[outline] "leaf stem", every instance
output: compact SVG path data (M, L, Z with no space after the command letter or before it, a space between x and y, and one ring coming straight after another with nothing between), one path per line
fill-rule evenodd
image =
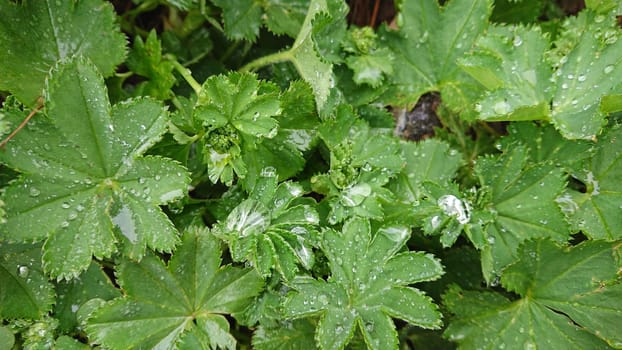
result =
M201 84L198 83L192 76L190 69L186 68L175 59L172 57L168 56L167 58L170 60L173 65L173 66L182 76L186 82L190 85L198 96L202 89Z
M260 57L248 63L239 69L239 72L248 72L255 71L260 68L268 65L293 60L293 55L291 49L290 50L277 52L272 54Z
M0 148L4 148L7 143L22 129L24 128L32 117L43 108L43 105L40 101L38 104L18 126L18 127L1 142L0 143Z

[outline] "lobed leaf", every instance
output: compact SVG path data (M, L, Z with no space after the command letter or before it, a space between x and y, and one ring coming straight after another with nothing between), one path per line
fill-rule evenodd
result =
M462 109L465 103L471 100L473 92L478 89L469 79L462 76L456 61L471 49L476 39L487 27L487 19L491 13L492 2L487 0L468 1L464 0L453 0L446 3L442 8L434 1L417 0L417 1L402 1L400 9L401 21L397 23L401 26L398 33L384 32L381 36L395 55L394 67L401 67L399 73L392 76L392 83L402 104L414 104L419 97L429 91L440 91L443 99L456 108Z
M117 242L121 240L124 253L138 260L144 254L145 246L169 252L177 242L177 232L158 206L184 195L188 184L186 170L172 160L156 157L140 157L166 130L166 115L161 105L151 99L139 99L118 104L110 108L102 79L95 67L85 59L80 58L60 64L48 78L46 111L49 119L40 114L12 140L0 156L7 165L23 173L20 180L7 187L2 197L6 201L7 223L2 228L2 237L18 241L37 241L46 239L43 249L44 269L54 277L63 278L75 277L89 266L92 256L106 257L117 251ZM8 114L14 121L21 120L25 114L14 111Z
M140 264L125 259L118 268L118 279L124 290L126 295L103 305L92 313L87 322L86 331L93 340L111 348L128 348L159 347L167 349L175 348L181 341L181 348L192 348L192 344L208 344L212 347L221 346L234 348L235 341L229 334L229 325L220 314L236 314L242 311L263 286L263 282L259 276L252 271L228 266L221 266L221 249L216 239L205 230L194 229L185 233L182 238L182 243L167 266L155 256L145 257Z
M451 312L456 314L457 318L448 328L445 335L461 344L461 348L498 347L517 343L536 348L544 347L576 349L587 348L608 348L604 341L615 347L621 344L619 335L603 326L612 322L620 322L622 306L619 301L622 292L617 274L619 264L616 258L620 244L600 241L587 241L573 248L560 248L549 240L527 241L518 251L518 260L503 272L501 283L504 287L519 294L522 298L512 302L493 292L464 292L455 287L444 296L445 302ZM481 336L482 329L495 336Z
M331 276L327 281L314 279L308 276L298 276L289 284L296 292L290 294L285 304L284 310L286 317L297 318L320 314L320 319L316 331L316 340L321 349L341 349L349 342L357 325L363 335L368 347L373 349L386 348L397 348L397 334L389 316L403 319L417 326L428 328L436 328L440 326L440 314L430 298L407 284L436 279L444 272L440 264L433 256L412 252L394 255L403 245L409 237L409 232L406 228L390 227L381 229L372 237L368 219L354 218L345 222L341 234L330 229L325 232L322 244L331 270Z
M111 4L97 0L88 0L75 3L60 1L46 1L42 3L34 1L23 1L18 4L8 0L3 0L0 4L0 11L3 15L0 24L0 84L0 90L11 91L24 105L33 106L41 95L48 72L60 60L66 60L79 55L89 58L102 74L107 76L112 74L116 66L122 62L125 56L125 38L115 21L115 15Z
M558 200L570 218L571 224L592 239L601 239L614 240L622 237L618 229L622 223L619 209L622 205L622 193L619 187L618 182L622 173L622 167L621 156L618 150L622 133L622 129L616 126L610 129L596 145L596 150L594 155L573 167L574 175L586 185L585 193L569 190Z

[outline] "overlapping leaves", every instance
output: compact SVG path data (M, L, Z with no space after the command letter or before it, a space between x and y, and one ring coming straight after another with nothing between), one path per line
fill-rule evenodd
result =
M335 120L327 120L320 128L319 133L321 138L330 150L330 169L328 173L314 176L311 180L313 190L326 196L324 200L331 209L327 219L331 223L337 223L355 215L377 219L381 219L384 214L382 206L382 200L389 200L393 195L388 189L383 187L402 168L403 164L396 141L385 135L375 135L369 126L355 115L351 107L343 105L336 110Z
M347 344L357 328L362 334L369 349L397 349L397 335L391 317L402 319L412 324L426 328L438 328L441 324L440 315L435 304L420 291L407 285L419 282L433 280L441 276L443 272L440 262L430 255L412 251L397 253L410 236L409 230L403 227L388 227L380 229L373 236L367 219L355 218L345 222L341 233L331 230L325 231L321 246L329 261L331 276L327 281L315 279L307 276L299 276L289 284L296 292L289 297L284 308L286 315L294 318L321 315L316 331L316 340L321 349L341 349Z
M6 151L1 154L2 162L23 173L20 179L6 188L3 198L6 203L7 221L1 229L3 239L18 241L45 241L43 258L45 270L57 278L71 278L87 268L93 255L100 258L110 256L120 248L125 255L138 259L144 254L146 246L157 250L170 251L178 240L176 230L158 206L184 195L188 181L185 169L173 161L158 157L140 157L166 130L166 112L158 102L144 98L121 103L110 107L102 79L97 70L88 60L78 58L60 64L51 74L46 86L46 114L39 113L7 146ZM16 126L28 112L12 109L7 115Z
M393 52L395 56L394 66L401 67L398 74L392 75L393 92L397 93L397 99L402 103L415 103L418 97L429 91L439 91L448 104L459 109L464 109L464 105L473 98L472 94L478 90L476 84L461 73L456 61L470 50L477 38L487 26L487 19L491 11L492 0L453 0L448 2L441 8L436 1L417 0L401 2L399 29L397 33L386 31L383 36L387 45Z
M217 225L214 229L214 233L228 243L234 261L249 262L262 276L269 276L274 268L287 279L293 278L298 271L297 265L301 265L308 269L312 267L314 258L310 242L315 238L319 216L315 209L313 200L300 198L305 193L298 183L286 182L277 185L277 178L272 169L265 169L247 199L234 208L225 220Z
M519 260L504 270L500 284L521 297L513 301L498 293L488 292L463 291L454 287L444 296L445 304L456 317L446 331L445 335L460 344L460 349L501 348L506 347L584 349L608 349L606 342L617 348L622 344L620 334L607 325L622 322L622 307L620 296L622 289L618 274L620 264L616 257L619 253L619 243L608 243L600 241L590 241L571 248L560 248L549 240L527 241L520 249L518 254Z
M125 349L154 348L172 349L178 347L184 349L194 349L202 347L236 349L236 341L229 332L229 323L223 315L240 313L263 287L263 279L253 270L221 265L221 248L219 242L206 230L193 228L184 233L181 244L169 262L165 265L157 256L149 255L139 263L128 260L121 261L117 271L118 280L126 295L103 305L88 317L86 331L93 340L113 349Z
M590 11L583 11L577 19L564 28L569 34L562 33L556 43L559 52L553 52L554 57L560 60L547 61L551 44L547 36L538 28L495 26L478 40L475 53L461 61L462 67L490 91L476 104L482 120L550 120L565 137L573 139L594 139L604 123L605 112L601 107L601 98L619 92L622 71L616 68L622 61L622 41L617 39L620 34L614 23L612 15L597 15Z

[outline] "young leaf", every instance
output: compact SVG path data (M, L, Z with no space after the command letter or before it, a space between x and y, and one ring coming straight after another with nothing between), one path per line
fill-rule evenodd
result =
M297 318L315 315L321 315L316 332L316 340L321 349L342 349L350 340L357 326L370 349L397 349L397 334L391 317L402 319L411 324L426 328L438 328L441 324L440 315L435 304L419 290L407 286L414 283L433 280L441 276L443 272L440 262L430 255L412 251L397 253L409 237L409 230L402 227L389 227L380 229L373 237L368 220L360 218L355 218L345 222L341 233L331 230L325 231L322 245L328 259L332 274L328 281L314 279L307 276L299 276L289 284L296 292L290 295L284 306L284 312L287 317Z
M622 216L619 211L622 206L622 190L619 185L619 181L622 175L622 153L619 151L622 137L622 127L616 126L611 129L598 141L595 155L574 168L574 175L586 185L586 193L570 190L558 200L563 209L568 213L573 226L581 230L584 234L593 239L605 239L612 240L622 238L622 233L619 229L622 224Z
M14 319L18 318L33 319L38 319L51 310L55 296L54 289L42 271L40 245L0 243L0 316L4 319Z
M617 40L619 30L604 29L604 24L614 26L613 21L602 16L596 22L596 13L584 10L576 21L586 21L589 25L565 27L565 31L573 31L570 36L561 34L562 38L574 39L567 53L559 59L559 65L553 68L546 58L550 43L537 27L530 28L497 26L490 29L487 34L478 41L475 53L461 62L464 69L486 87L489 91L476 106L482 120L550 120L567 139L594 139L604 122L604 114L600 108L600 101L605 96L620 92L619 82L622 77L622 71L614 68L622 62L622 41Z
M487 27L487 19L491 12L492 0L453 0L448 2L441 9L436 1L402 1L400 9L400 29L396 34L386 30L381 36L395 55L394 67L400 67L399 73L391 76L399 101L414 104L421 95L429 91L440 91L444 101L452 103L454 107L463 109L465 103L471 100L469 96L478 90L475 84L462 74L455 61L470 50L476 39Z
M441 185L446 185L455 175L462 162L462 155L453 149L445 142L435 139L427 139L418 143L400 141L400 146L405 159L406 166L391 183L390 187L400 200L413 203L421 199L424 190L422 184L425 182L432 182Z
M75 55L81 55L89 58L105 77L112 74L116 66L121 63L125 55L125 38L115 21L112 4L98 0L86 0L75 3L63 1L46 1L42 3L35 1L25 1L17 3L9 0L1 0L0 5L2 16L0 23L0 90L11 91L24 105L33 106L42 92L49 69L55 65L58 60L68 59Z
M248 261L262 276L270 276L271 270L276 269L288 280L292 279L298 270L297 263L308 269L313 266L313 254L309 241L312 236L317 235L316 226L319 222L318 214L310 204L295 203L305 193L299 184L288 182L281 183L277 186L276 174L265 171L263 176L259 178L249 198L244 201L232 210L226 219L214 227L214 234L228 242L233 261Z
M238 40L242 39L250 41L254 41L258 35L261 24L262 9L260 2L253 0L239 0L235 1L217 0L212 0L214 4L222 9L222 15L224 23L225 34L232 39Z
M337 223L355 215L378 219L382 219L383 215L381 200L389 201L392 197L392 193L387 189L383 187L402 167L403 163L396 140L383 135L374 135L367 124L356 116L350 106L342 105L337 107L335 119L326 121L319 129L320 136L330 150L330 171L326 174L315 175L311 180L312 188L318 193L325 195L325 200L330 207L329 220L331 224Z
M264 281L252 270L221 265L221 249L217 240L206 230L192 229L183 234L181 244L167 265L152 255L146 256L140 264L125 259L120 265L117 272L118 280L127 295L104 304L87 319L86 331L92 340L112 349L133 349L158 347L164 349L172 349L181 342L181 348L222 348L235 349L235 340L229 333L229 325L222 314L236 314L244 310L253 297L261 291Z
M450 324L445 333L448 338L460 343L460 349L496 348L518 346L522 348L604 349L608 348L603 339L615 348L622 344L620 334L606 325L622 322L622 290L617 273L619 265L614 255L619 254L619 243L608 243L600 241L588 241L571 248L560 248L549 240L527 241L518 251L519 260L510 266L503 272L501 283L505 288L520 295L520 299L512 301L495 292L470 292L452 288L444 297L445 304L456 317Z
M151 96L161 100L168 99L171 95L171 89L176 81L173 71L173 63L162 59L162 51L161 44L154 30L152 30L145 41L138 35L134 41L133 48L129 53L126 62L129 69L133 72L150 80L136 85L133 92L134 96Z
M69 278L76 276L89 266L92 254L98 257L109 256L117 250L117 243L121 240L124 253L138 260L144 253L146 247L169 252L178 240L176 230L158 206L183 195L189 183L185 169L171 160L158 157L139 157L166 131L166 112L159 103L149 99L138 99L118 104L110 108L103 80L94 65L81 58L64 62L52 71L46 87L46 109L49 120L39 113L8 143L6 151L0 154L0 158L9 166L23 173L20 179L6 188L2 199L6 202L7 222L1 229L2 238L17 241L37 241L46 239L43 249L44 269L54 277ZM25 114L14 112L7 114L13 121L21 121Z
M277 87L271 84L257 80L256 75L248 74L231 73L227 76L212 76L204 83L194 111L194 118L205 127L206 131L203 136L205 159L208 166L208 174L211 181L216 183L219 179L227 185L232 184L234 171L240 178L245 176L247 169L241 157L241 147L247 143L252 149L262 138L272 138L277 135L278 121L273 118L281 113L280 104Z
M243 180L244 187L248 189L253 188L256 180L264 168L274 167L281 181L297 174L303 167L305 163L303 153L309 151L315 143L319 121L316 113L312 90L308 84L299 80L291 83L289 87L280 97L282 111L278 121L279 125L277 135L270 139L263 139L261 143L243 148L243 159L248 171L246 176Z

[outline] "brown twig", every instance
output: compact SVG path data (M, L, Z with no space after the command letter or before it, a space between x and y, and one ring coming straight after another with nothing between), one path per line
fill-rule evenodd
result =
M0 148L4 148L7 143L22 129L23 129L32 117L39 111L43 108L43 104L39 103L28 115L18 126L18 127L1 142L0 143Z
M373 28L375 27L375 25L377 18L379 9L380 1L381 0L375 0L374 6L372 14L369 25Z

